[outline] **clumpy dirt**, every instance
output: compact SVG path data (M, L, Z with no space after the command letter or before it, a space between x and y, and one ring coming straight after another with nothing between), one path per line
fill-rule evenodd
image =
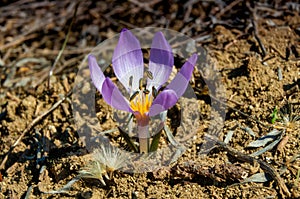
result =
M292 110L289 117L299 117L300 100L299 96L300 78L300 4L287 1L214 1L125 1L121 3L116 1L80 1L67 44L57 64L49 81L48 74L64 43L77 2L73 1L43 1L22 0L18 1L3 1L0 5L0 139L0 198L300 198L300 128L299 121L291 121L284 123L277 120L272 124L272 112L291 106ZM256 157L257 161L251 162L233 155L227 150L221 147L216 147L206 154L199 154L206 140L205 136L211 124L211 100L208 93L215 93L209 90L203 80L202 74L195 70L191 83L197 97L198 110L201 115L197 132L187 140L189 146L179 159L169 165L147 173L130 173L115 171L109 181L105 179L106 185L95 179L79 179L68 192L56 194L48 194L43 192L60 189L76 176L79 170L88 163L88 151L77 131L72 110L72 90L78 69L84 58L98 43L119 33L122 28L134 28L147 26L167 28L181 32L195 39L197 48L205 48L214 64L214 69L219 72L226 96L226 116L223 129L217 134L219 140L223 141L230 131L234 131L228 145L230 149L249 155L259 149L247 147L250 143L274 129L285 130L280 142L270 150ZM98 93L95 102L100 132L117 127L111 116L112 110ZM254 174L265 172L270 168L278 174L276 179L272 176L265 182L243 182ZM177 105L170 110L168 122L174 134L179 121L178 114L180 110ZM64 100L51 112L40 119L41 115L47 111L59 100ZM108 136L116 144L120 139L119 133L115 132ZM160 146L168 141L164 134ZM267 163L268 169L263 167L260 161Z

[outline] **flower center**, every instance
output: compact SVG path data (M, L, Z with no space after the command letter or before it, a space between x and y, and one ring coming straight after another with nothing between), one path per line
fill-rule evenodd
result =
M130 105L131 109L136 112L138 112L143 118L144 114L146 117L146 113L148 113L150 108L153 101L153 96L148 92L150 91L145 90L142 90L138 91L131 96Z
M153 100L156 96L157 92L155 88L153 87L151 93L150 91L146 89L146 85L144 85L144 78L141 78L139 81L139 91L134 92L130 98L130 106L133 111L139 125L144 126L148 124L150 117L149 119L148 113L153 101ZM132 78L130 78L129 82L130 88L132 85Z

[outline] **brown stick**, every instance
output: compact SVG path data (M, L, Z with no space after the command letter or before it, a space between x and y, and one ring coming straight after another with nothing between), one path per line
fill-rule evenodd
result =
M262 52L261 52L262 54L263 59L267 54L266 48L265 47L258 34L257 25L255 21L253 20L251 21L254 29L254 36L257 41Z
M242 153L236 150L229 146L225 143L210 135L206 135L208 138L216 142L217 145L221 148L225 150L229 154L237 159L241 161L248 162L252 164L255 162L259 163L260 166L263 171L268 174L272 177L272 179L276 181L280 189L280 193L284 199L285 194L289 197L291 197L291 194L288 189L283 180L280 176L278 172L270 165L264 161L259 159L257 159L247 154ZM284 194L282 192L283 190Z
M72 92L70 90L63 98L58 101L48 110L41 115L34 119L30 124L22 133L19 137L14 143L11 147L9 151L6 154L0 166L0 170L4 169L5 168L5 164L7 160L9 155L10 155L13 150L19 143L25 135L26 134L39 122L46 116L58 107L66 98L70 96Z
M232 8L242 2L242 0L237 0L232 2L224 8L220 10L220 11L216 16L216 18L221 19L219 18L227 12L231 10L232 10Z
M21 35L20 37L16 38L12 41L4 45L0 46L0 51L4 50L11 47L16 46L24 42L24 41L32 39L38 37L38 34L32 34L27 36L25 35Z

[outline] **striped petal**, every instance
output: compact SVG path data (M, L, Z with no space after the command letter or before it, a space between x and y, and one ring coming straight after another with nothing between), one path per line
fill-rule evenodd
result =
M162 33L163 32L157 32L154 37L152 43L150 53L149 70L152 74L153 79L149 78L148 77L147 84L147 88L150 89L153 85L157 90L162 85L168 80L174 64L174 59L171 47L167 41Z
M136 37L127 29L123 29L121 33L120 32L120 37L117 45L114 51L112 59L112 63L115 75L128 91L130 89L129 80L132 75L132 90L134 91L138 90L139 86L139 81L143 76L144 69L143 62L143 56L140 44Z
M166 88L173 90L176 94L178 98L179 99L184 93L189 83L189 81L193 72L195 64L196 64L197 60L197 54L193 54L188 60L182 67L179 72Z
M187 87L197 60L197 54L193 54L189 59L183 66L179 72L166 88L160 93L158 95L154 100L151 107L150 108L149 112L149 116L153 116L158 114L170 108L175 105L178 100L184 93Z
M96 58L92 55L90 55L92 54L88 55L88 63L90 71L91 78L93 83L98 90L100 92L101 92L103 83L105 79L105 77L97 62Z
M167 89L165 89L155 98L150 108L149 113L149 117L154 116L170 108L175 105L178 100L178 98L176 94L173 90Z
M132 112L128 102L124 97L120 91L113 83L109 78L105 78L105 77L98 64L96 59L93 55L89 55L88 58L88 62L92 81L95 86L102 95L104 100L111 106L119 110L123 110L128 112Z
M115 108L115 109L122 110L129 112L132 112L128 100L124 97L120 91L116 86L111 80L110 78L106 78L103 84L102 89L102 93L101 91L104 100L111 106Z

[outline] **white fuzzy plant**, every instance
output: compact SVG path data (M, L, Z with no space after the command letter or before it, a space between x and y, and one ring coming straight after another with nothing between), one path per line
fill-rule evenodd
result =
M65 185L65 186L58 190L54 190L45 192L44 193L52 194L65 193L70 190L71 187L74 183L83 178L87 178L98 179L104 185L106 185L105 180L104 182L103 176L108 179L112 178L112 173L116 170L117 170L127 165L128 160L128 156L120 150L116 148L109 144L106 144L102 143L99 148L95 149L91 155L91 159L82 170L79 171L79 175L74 178Z
M112 172L119 169L125 166L128 159L128 157L117 148L112 147L110 144L104 145L106 144L101 144L101 146L93 151L92 158L86 166L80 171L79 172L79 177L84 178L92 178L100 180L103 185L106 185L105 180L104 182L103 176L110 180L109 176L109 174L111 178Z

